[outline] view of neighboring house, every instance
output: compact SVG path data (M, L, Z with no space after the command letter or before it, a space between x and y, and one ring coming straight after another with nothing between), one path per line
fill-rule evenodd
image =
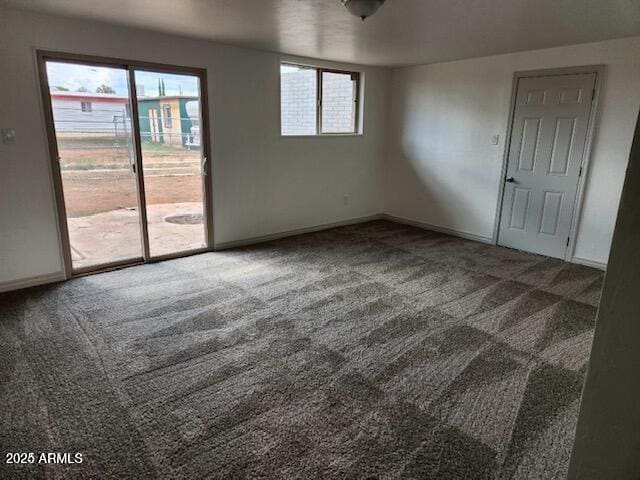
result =
M187 146L194 144L192 127L197 125L197 121L199 116L197 107L194 116L193 110L187 106L193 103L198 104L198 96L180 95L170 95L164 96L142 97L138 99L138 107L140 118L140 130L144 140L150 141L155 143L180 144Z
M54 88L51 91L51 100L54 113L56 132L75 133L112 133L119 128L126 128L130 130L130 107L128 101L129 97L103 93L61 91Z
M51 90L51 98L55 121L56 132L69 134L76 133L117 134L131 130L131 112L128 97L114 94L102 93L62 91L54 87ZM197 96L181 95L171 95L167 96L138 97L138 107L140 118L140 130L143 141L191 147L199 146L199 102Z

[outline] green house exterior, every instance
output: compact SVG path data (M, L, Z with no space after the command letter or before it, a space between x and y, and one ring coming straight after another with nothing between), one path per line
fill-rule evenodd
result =
M150 116L150 110L157 110L157 118L160 118L160 103L158 99L138 99L138 110L140 129L141 137L142 141L150 141L151 123ZM160 143L163 143L162 130L162 122L158 122L158 134L160 138Z
M188 141L188 136L191 132L191 128L193 123L189 117L186 107L187 103L198 100L198 96L166 96L164 97L143 97L138 100L138 109L141 135L143 141L159 143L169 143L170 138L165 138L167 133L173 133L174 139L176 135L180 135L180 144L185 145ZM165 113L162 108L168 104L171 108L171 116L172 132L167 132L167 128L165 124ZM152 129L152 124L155 124L155 130ZM154 123L152 118L156 118Z

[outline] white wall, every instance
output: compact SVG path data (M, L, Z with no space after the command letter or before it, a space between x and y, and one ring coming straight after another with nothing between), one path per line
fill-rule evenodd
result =
M326 62L320 64L365 72L364 135L349 137L305 138L281 138L279 130L279 55L108 25L0 9L0 128L16 128L16 145L0 145L0 287L34 277L56 275L62 270L44 126L34 53L36 48L207 68L212 144L215 242L222 243L381 213L383 206L382 176L385 148L388 93L390 72L384 69L356 67ZM343 203L344 194L350 194L349 205Z
M637 127L619 209L609 262L596 320L592 348L580 408L575 438L567 480L637 480L640 469L640 456L638 450L640 443L640 377L637 372L640 361L640 323L637 318L640 307L640 257L637 252L640 241L640 122Z
M398 69L393 71L389 152L385 168L385 213L489 239L493 236L513 76L515 71L583 65L606 64L599 114L599 126L595 136L574 257L576 261L606 263L640 100L640 37ZM490 136L500 133L500 145L490 145Z

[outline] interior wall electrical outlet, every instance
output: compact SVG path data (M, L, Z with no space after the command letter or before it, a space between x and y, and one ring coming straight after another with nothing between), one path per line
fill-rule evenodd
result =
M349 203L350 198L349 194L345 194L343 198L343 201L344 205L348 205Z
M498 134L496 134L491 137L491 144L494 145L498 145L499 143L500 135Z
M3 143L9 145L15 144L16 140L16 134L14 129L10 128L6 129L2 129L2 135Z

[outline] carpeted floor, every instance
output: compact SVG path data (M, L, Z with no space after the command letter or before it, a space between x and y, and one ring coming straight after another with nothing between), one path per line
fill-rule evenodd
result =
M0 295L0 443L3 456L0 478L130 478L427 479L561 479L566 473L603 275L599 270L381 221L295 237L243 249L207 254L76 279L67 283ZM5 465L6 452L83 452L82 465Z

